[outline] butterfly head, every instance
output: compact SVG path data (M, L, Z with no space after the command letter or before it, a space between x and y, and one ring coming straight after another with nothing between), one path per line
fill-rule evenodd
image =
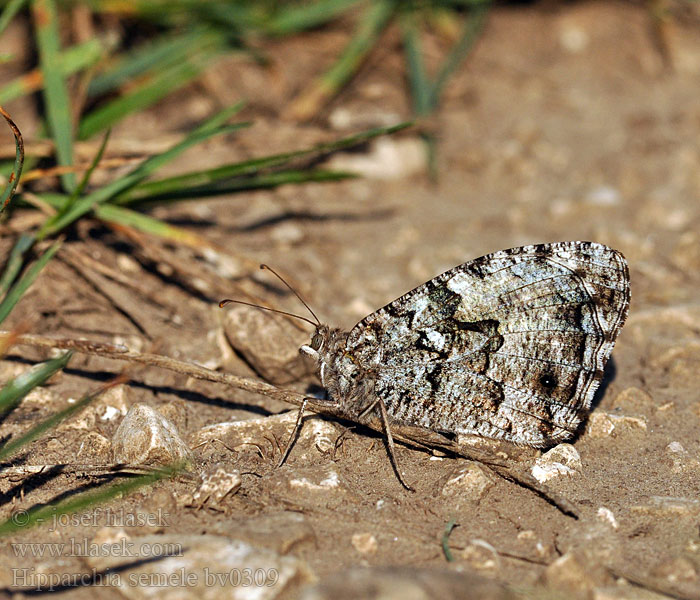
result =
M323 386L327 388L334 386L334 379L337 379L337 362L345 353L345 345L348 333L336 328L331 329L327 325L319 324L316 328L309 345L302 345L300 348L300 353L313 359Z
M317 363L321 360L321 355L327 351L330 337L330 328L326 325L321 324L316 326L315 332L312 336L311 341L309 345L302 345L300 348L300 353L310 357Z

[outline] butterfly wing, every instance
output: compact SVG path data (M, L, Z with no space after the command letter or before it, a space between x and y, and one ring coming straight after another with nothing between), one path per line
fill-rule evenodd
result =
M384 401L392 421L451 433L471 433L543 448L572 436L587 413L628 310L630 294L628 266L622 254L601 244L589 242L564 242L528 246L500 251L460 265L423 284L365 318L351 330L346 347L364 369L375 374L375 394Z

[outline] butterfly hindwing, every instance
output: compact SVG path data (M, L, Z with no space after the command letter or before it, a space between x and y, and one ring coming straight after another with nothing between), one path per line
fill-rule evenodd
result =
M366 372L374 374L374 393L383 400L392 421L452 433L471 433L541 447L572 437L588 409L629 306L629 275L623 255L601 244L586 242L565 242L530 246L500 251L460 265L438 276L366 317L351 330L345 347Z

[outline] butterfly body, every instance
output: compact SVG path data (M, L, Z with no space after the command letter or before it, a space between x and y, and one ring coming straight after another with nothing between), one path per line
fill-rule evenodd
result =
M329 396L350 419L356 420L376 406L385 411L388 424L412 425L450 434L474 434L542 448L572 438L586 415L628 310L630 294L628 266L621 252L593 242L562 242L521 247L489 254L446 271L366 317L349 332L319 324L310 344L300 351L312 357Z

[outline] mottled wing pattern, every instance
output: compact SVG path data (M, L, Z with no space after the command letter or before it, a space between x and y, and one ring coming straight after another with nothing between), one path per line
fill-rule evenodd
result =
M375 394L383 399L392 422L425 427L435 431L477 434L541 448L571 437L586 414L627 313L630 298L628 269L624 257L613 249L591 242L565 242L529 246L500 251L458 266L420 286L362 320L350 332L346 348L363 369L375 375Z

